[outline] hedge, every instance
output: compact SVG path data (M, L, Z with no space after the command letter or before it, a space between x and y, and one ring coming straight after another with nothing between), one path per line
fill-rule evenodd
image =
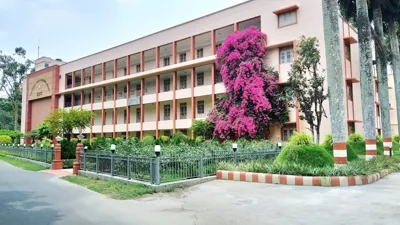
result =
M281 152L276 159L274 163L280 164L291 163L308 166L317 167L334 166L334 159L322 146L314 144L312 145L292 145L288 144L290 145L285 146Z

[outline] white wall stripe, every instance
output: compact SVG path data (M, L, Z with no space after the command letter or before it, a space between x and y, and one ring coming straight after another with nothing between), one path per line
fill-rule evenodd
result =
M228 171L222 171L222 179L224 180L228 180Z
M233 180L238 181L240 181L240 172L235 171L234 173Z
M367 144L366 146L366 150L376 150L377 148L377 146L372 144Z
M385 150L384 153L385 156L390 156L390 151L389 150Z
M249 172L247 173L246 174L246 181L248 182L252 182L252 177L253 173Z
M390 147L388 148L392 147L392 142L384 142L383 145L384 143L384 147Z
M348 177L339 177L340 185L341 186L348 186Z
M346 157L347 155L347 151L345 150L334 150L333 153L334 157Z
M280 178L279 180L280 176L280 175L277 174L273 174L272 177L272 183L277 184L281 183L280 182Z
M295 176L289 175L287 177L287 185L295 185Z
M368 178L368 184L372 183L372 175L370 175L366 178Z
M261 183L265 183L265 175L264 174L260 174L259 172L258 177L258 182Z
M312 181L313 177L303 177L303 186L312 186Z
M362 180L360 176L356 176L354 177L355 179L355 184L358 185L362 185Z

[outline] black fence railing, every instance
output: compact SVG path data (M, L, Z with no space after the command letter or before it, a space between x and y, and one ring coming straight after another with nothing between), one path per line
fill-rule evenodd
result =
M87 153L81 152L81 170L88 171L131 179L157 184L171 182L181 180L211 176L216 174L217 166L220 162L246 162L271 158L276 157L280 151L275 149L258 151L248 152L227 152L223 151L219 152L214 152L197 156L178 156L170 157L162 156L158 157L144 156L121 156L113 154L105 154Z
M27 148L19 147L0 146L0 150L4 150L10 155L33 160L48 163L52 163L52 162L54 158L54 154L53 150L47 150L30 148L26 147Z

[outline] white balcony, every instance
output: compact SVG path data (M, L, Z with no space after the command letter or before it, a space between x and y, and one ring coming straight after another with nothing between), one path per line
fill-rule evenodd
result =
M101 133L101 127L103 126L99 125L93 125L92 128L92 133Z
M289 113L289 121L287 122L296 122L297 118L296 117L296 108L290 108L288 109Z
M109 109L114 108L114 101L108 101L104 102L104 109Z
M143 130L147 131L156 130L156 123L155 121L153 122L144 122L143 125Z
M179 119L177 120L176 121L176 128L179 129L185 129L190 128L192 124L192 120L190 119Z
M149 95L144 95L143 98L143 104L152 103L156 102L156 94L147 94Z
M215 94L219 94L226 93L226 91L225 87L223 83L219 83L215 84Z
M91 104L86 104L82 106L82 109L87 110L91 110Z
M176 99L181 99L190 98L191 96L191 89L189 88L185 89L177 90L176 93Z
M140 131L141 129L140 123L131 123L128 125L129 131Z
M93 103L93 110L98 110L102 109L102 103L100 102L96 103Z
M104 125L103 130L104 133L109 133L114 131L114 125Z
M196 97L200 96L204 96L211 95L212 93L212 86L210 85L205 85L203 86L199 86L194 88L194 96Z
M126 107L127 105L127 99L120 99L116 100L116 106L117 108L122 107Z
M126 125L127 124L116 124L116 132L125 132L127 128Z
M168 101L173 100L173 92L171 91L167 92L163 92L159 93L159 100L160 102L164 101Z
M162 130L166 130L173 129L173 121L171 120L167 120L163 121L159 121L159 129Z

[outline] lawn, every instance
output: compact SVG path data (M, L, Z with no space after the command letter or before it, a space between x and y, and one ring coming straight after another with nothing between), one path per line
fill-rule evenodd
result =
M148 194L154 193L154 191L141 184L127 184L117 181L108 180L108 181L90 178L79 176L68 176L61 178L75 184L82 186L91 190L97 192L115 199L123 200L136 198L136 197Z
M1 154L0 155L0 160L1 160L8 163L12 165L20 168L25 170L34 171L39 171L48 169L47 167L29 162L13 158L8 157Z

